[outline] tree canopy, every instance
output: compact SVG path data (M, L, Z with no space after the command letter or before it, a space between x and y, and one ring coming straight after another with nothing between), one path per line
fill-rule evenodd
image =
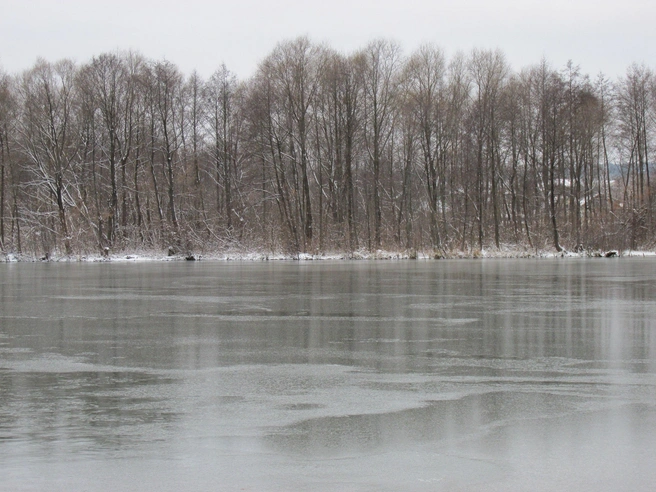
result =
M205 81L196 73L184 74L171 62L150 60L134 52L104 53L79 66L68 60L52 63L41 59L20 75L0 72L0 251L34 256L173 247L181 250L214 251L230 248L294 253L388 249L445 252L511 245L528 249L623 248L654 247L656 211L653 195L654 149L656 134L656 80L649 66L630 64L625 76L613 82L600 74L592 79L571 62L557 69L544 60L515 72L500 51L478 50L447 57L439 47L427 44L406 56L394 42L378 38L352 54L343 54L303 37L279 43L248 80L239 80L223 65Z

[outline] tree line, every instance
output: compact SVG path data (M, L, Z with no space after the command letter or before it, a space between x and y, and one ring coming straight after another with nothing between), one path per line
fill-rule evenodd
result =
M134 52L104 53L85 63L37 61L32 68L14 76L0 71L0 252L41 256L170 247L181 251L260 250L292 253L389 249L431 251L437 255L508 245L529 249L633 248L654 246L653 145L656 134L656 80L650 67L634 64L614 82L601 74L592 79L571 62L559 70L544 60L513 72L501 51L476 50L447 57L439 47L428 44L405 56L395 42L379 39L348 55L303 37L278 44L248 80L241 81L223 65L205 81L196 72L185 76L172 62L150 60Z

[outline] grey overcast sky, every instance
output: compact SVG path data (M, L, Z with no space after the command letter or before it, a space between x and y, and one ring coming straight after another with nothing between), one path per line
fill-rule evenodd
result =
M570 59L589 75L594 76L601 71L612 78L622 75L633 61L655 66L656 44L656 1L652 0L330 0L235 0L229 1L173 0L0 0L0 67L10 73L17 73L32 66L38 56L53 61L67 57L81 63L107 51L133 49L150 58L171 60L186 74L195 69L206 78L223 63L243 80L253 74L259 62L281 41L303 35L349 54L377 37L393 38L409 53L425 41L442 46L448 56L459 50L467 52L473 48L501 49L514 69L537 63L544 57L555 67L562 67Z

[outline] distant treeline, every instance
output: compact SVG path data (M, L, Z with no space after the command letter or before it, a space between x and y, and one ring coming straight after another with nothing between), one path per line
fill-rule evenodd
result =
M634 64L615 82L601 75L591 79L571 63L557 69L543 61L514 73L500 51L476 50L446 58L440 48L428 44L406 57L395 43L379 39L348 56L303 37L276 45L251 78L241 82L223 65L206 81L194 73L187 76L169 61L154 61L132 52L105 53L80 66L68 60L52 63L41 60L23 74L0 74L0 252L34 255L68 254L172 247L181 251L252 249L293 253L389 249L446 252L512 245L528 249L631 248L655 246L656 209L652 195L656 136L656 80L651 68Z

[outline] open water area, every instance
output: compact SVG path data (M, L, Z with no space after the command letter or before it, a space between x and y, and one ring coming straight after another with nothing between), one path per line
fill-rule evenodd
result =
M0 264L0 491L476 491L651 491L656 489L656 258L607 259L391 261L56 263Z

